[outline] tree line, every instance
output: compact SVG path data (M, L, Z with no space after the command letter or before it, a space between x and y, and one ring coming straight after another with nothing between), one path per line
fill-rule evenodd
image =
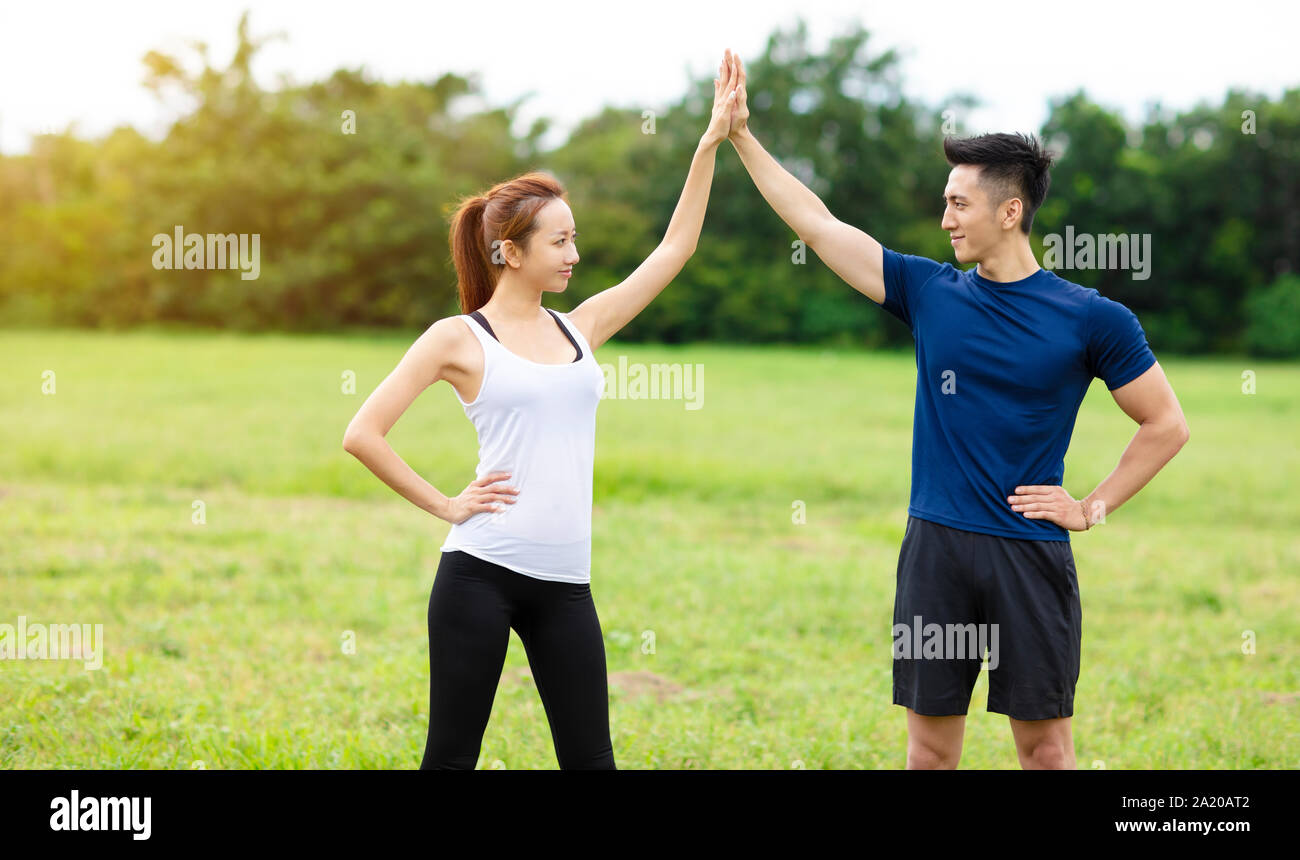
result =
M581 267L566 292L546 299L562 311L627 276L662 238L711 107L712 78L696 80L669 106L606 107L578 125L562 146L545 150L546 119L518 130L520 104L486 105L475 78L448 73L431 82L381 83L356 70L337 70L325 80L263 89L251 76L250 63L266 40L251 36L244 16L234 57L220 68L200 49L197 70L156 51L145 56L145 87L191 105L158 142L126 126L95 140L68 131L36 137L26 154L0 157L0 310L6 325L62 325L119 328L151 323L303 331L424 326L459 310L447 237L450 212L458 198L534 168L549 171L565 184L581 235ZM1059 156L1030 240L1041 261L1045 251L1061 275L1133 308L1156 351L1300 356L1300 89L1292 88L1277 99L1232 89L1217 103L1174 113L1154 105L1137 128L1081 91L1052 100L1047 121L1036 131ZM772 34L762 55L749 62L751 125L767 149L823 199L834 214L897 250L952 262L948 236L939 227L946 176L942 137L968 133L963 120L978 100L960 92L939 104L924 104L903 93L899 58L856 26L815 51L801 22ZM824 267L768 207L728 144L723 144L699 249L675 282L619 335L626 340L800 343L878 347L911 343L906 329ZM188 234L222 237L234 260L185 268ZM258 236L257 274L251 278L231 240ZM1114 264L1115 240L1132 238L1125 268ZM1110 243L1111 263L1098 268L1097 244Z

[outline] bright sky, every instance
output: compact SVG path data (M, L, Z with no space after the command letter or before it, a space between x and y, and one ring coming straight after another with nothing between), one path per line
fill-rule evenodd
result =
M124 0L108 3L55 0L0 1L0 152L26 151L30 135L76 123L81 135L99 135L124 122L157 137L176 115L178 105L161 105L142 86L142 55L153 48L189 59L185 44L194 38L208 42L215 64L224 66L232 53L237 17L248 6L254 36L283 31L289 39L268 44L254 70L268 87L283 73L300 82L322 78L338 67L361 68L382 79L434 80L441 72L480 73L488 103L499 105L533 91L521 112L520 132L538 115L551 116L558 128L545 142L558 144L573 124L607 104L661 110L684 92L689 72L712 77L725 47L752 61L776 27L792 25L801 10L817 51L855 19L870 29L876 50L896 46L904 56L904 90L931 104L956 91L974 92L986 105L964 120L968 130L1036 130L1046 116L1048 98L1085 88L1091 97L1137 121L1152 100L1180 110L1201 101L1218 102L1229 87L1251 88L1276 99L1285 88L1300 86L1294 40L1300 32L1300 3L1235 0L1231 3L1002 0L994 3L851 0L747 0L743 3L700 0L517 2L296 2Z

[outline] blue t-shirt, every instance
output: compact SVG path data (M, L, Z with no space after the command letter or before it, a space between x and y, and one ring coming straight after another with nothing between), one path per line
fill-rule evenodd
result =
M883 268L886 297L881 306L910 327L916 344L917 375L909 515L955 528L1012 538L1068 541L1070 531L1045 519L1030 519L1006 501L1020 485L1062 485L1065 455L1079 407L1094 377L1102 378L1112 391L1146 372L1156 361L1136 316L1126 307L1043 269L1022 280L1002 283L928 259L884 249Z

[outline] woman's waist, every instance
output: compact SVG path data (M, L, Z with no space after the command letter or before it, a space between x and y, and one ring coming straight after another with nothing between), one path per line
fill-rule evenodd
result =
M514 501L493 501L501 510L476 512L461 523L452 526L453 532L488 534L548 544L578 543L591 538L591 505L589 493L562 502L550 496L530 493L522 486Z
M594 477L594 451L573 451L560 448L538 452L489 445L480 446L478 462L475 471L479 479L496 473L510 476L497 481L520 489L521 494L530 489L532 496L545 497L554 505L570 500L585 500L589 505Z

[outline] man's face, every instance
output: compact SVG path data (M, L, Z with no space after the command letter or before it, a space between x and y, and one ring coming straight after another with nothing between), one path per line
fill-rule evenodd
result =
M955 256L959 263L980 262L1007 233L1000 224L1006 214L1006 206L999 206L999 201L991 201L985 189L979 182L980 167L962 164L952 168L944 194L945 208L940 227L949 233Z

